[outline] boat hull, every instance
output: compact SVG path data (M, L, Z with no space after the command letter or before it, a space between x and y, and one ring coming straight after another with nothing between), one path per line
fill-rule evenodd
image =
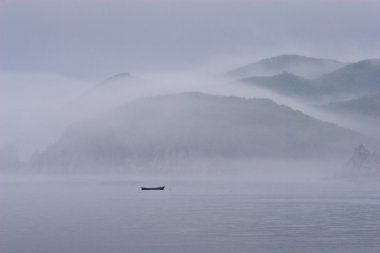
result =
M158 187L141 187L141 190L164 190L165 188L165 186L162 186Z

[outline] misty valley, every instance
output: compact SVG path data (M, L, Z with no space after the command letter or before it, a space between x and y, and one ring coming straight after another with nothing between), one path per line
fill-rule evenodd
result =
M115 75L96 85L64 84L71 82L59 80L51 85L42 84L45 94L31 93L26 97L18 97L17 90L12 90L12 82L1 84L8 93L5 97L12 101L15 114L1 113L4 122L2 146L0 153L0 167L3 174L59 174L118 173L125 175L194 175L206 173L211 176L225 173L234 174L240 170L246 176L259 176L265 173L264 166L271 172L279 168L280 175L325 173L324 177L337 177L347 174L343 165L355 156L355 149L359 146L378 157L376 151L380 150L379 129L380 60L372 59L351 63L294 55L282 55L266 59L213 76L205 76L198 73L141 76L125 73ZM379 158L373 158L369 169L365 171L367 158L363 156L363 161L357 163L357 174L372 179L380 176ZM57 94L58 85L64 93Z
M372 253L380 250L380 116L380 58L349 62L296 55L279 55L213 74L200 71L161 73L118 73L100 82L81 81L56 74L9 74L2 77L0 100L0 118L3 123L0 128L0 253L161 252L299 252ZM162 188L159 191L141 191L142 187Z

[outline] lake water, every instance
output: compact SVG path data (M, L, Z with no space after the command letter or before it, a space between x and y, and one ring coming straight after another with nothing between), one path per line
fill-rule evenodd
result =
M380 186L373 183L353 183L333 181L317 182L257 182L175 181L143 181L113 180L55 180L1 181L0 186L0 253L62 253L165 252L205 252L310 253L319 252L360 253L380 253ZM167 185L166 191L139 191L139 185Z

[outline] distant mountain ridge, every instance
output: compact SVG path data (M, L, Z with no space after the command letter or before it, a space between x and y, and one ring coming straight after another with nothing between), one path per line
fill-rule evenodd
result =
M380 59L369 59L345 65L342 67L324 74L317 78L304 78L293 73L285 72L278 74L267 76L251 76L239 80L244 82L274 91L281 94L306 101L313 102L311 99L323 101L325 100L330 101L356 98L375 93L380 93ZM271 61L279 58L268 59L262 61Z
M102 82L101 81L100 85L104 85L117 81L124 81L129 79L133 77L132 76L130 73L126 72L121 72L123 73L119 73L112 76L108 78Z
M380 138L380 127L379 129L380 121L380 93L377 94L365 96L353 99L325 104L317 107L324 111L353 121L362 126L364 132L370 135Z
M340 62L335 60L302 56L300 55L285 55L287 54L261 60L257 62L246 65L230 71L229 70L228 75L239 78L243 78L255 76L268 76L275 75L279 74L283 72L288 72L306 78L315 78L338 69L346 65L348 63Z
M259 76L240 79L241 82L252 84L271 90L290 97L311 101L321 96L321 92L317 88L312 85L313 81L309 79L303 78L287 72L283 72L273 76Z
M236 160L249 158L288 159L328 159L343 158L352 146L357 143L370 141L365 136L307 116L300 112L274 103L267 99L250 99L193 93L181 93L141 99L110 111L97 118L80 122L71 126L61 138L42 152L34 154L30 167L42 170L73 171L83 169L112 168L129 169L140 164L151 163L160 163L164 161L185 161L195 159L208 159L219 158Z
M131 97L132 92L137 89L136 87L140 88L143 82L142 80L127 72L119 73L107 78L103 81L98 83L69 102L63 110L63 113L67 114L67 117L73 119L70 121L76 121L82 118L91 118L99 113L104 112L114 107L125 103L126 97Z
M351 113L365 116L370 117L378 118L380 121L380 93L377 94L365 96L353 99L331 103L322 106L326 110L347 114L351 114Z
M338 94L346 94L358 96L363 95L373 94L375 92L380 92L380 59L369 59L353 63L348 65L342 68L327 74L315 80L316 85L326 92Z

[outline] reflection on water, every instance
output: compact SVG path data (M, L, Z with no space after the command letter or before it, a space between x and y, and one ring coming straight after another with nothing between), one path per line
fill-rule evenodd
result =
M145 252L287 252L292 253L303 252L376 252L380 252L380 190L378 186L337 182L279 183L235 182L182 182L166 181L167 190L156 192L141 192L138 187L144 182L132 181L76 181L70 182L45 181L41 182L0 182L0 253L79 253Z

